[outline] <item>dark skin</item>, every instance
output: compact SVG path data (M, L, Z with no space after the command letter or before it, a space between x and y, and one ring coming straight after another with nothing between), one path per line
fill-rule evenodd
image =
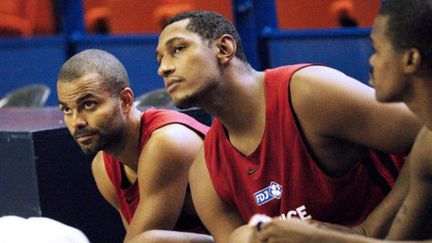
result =
M406 153L410 148L420 127L419 122L404 104L383 105L375 100L373 89L359 83L336 70L320 66L311 66L296 72L292 79L290 88L293 107L300 124L304 139L323 171L332 176L344 175L360 159L366 157L366 148L373 148L392 153ZM255 70L235 57L236 44L232 36L225 34L210 44L195 33L189 31L185 28L189 20L185 19L168 25L161 33L157 50L157 58L160 64L158 72L163 78L168 92L176 105L192 105L200 107L217 117L227 130L231 144L244 155L250 155L261 142L265 124L265 103L264 74ZM245 224L238 214L227 206L218 196L213 187L206 167L202 149L190 170L190 179L193 199L199 215L217 242L227 242L230 237L233 243L245 239L253 233L247 226L239 227ZM388 120L398 120L398 123L388 124Z
M393 190L365 221L361 227L364 234L371 237L386 238L386 240L380 240L342 233L347 228L338 229L337 226L320 223L307 222L307 223L296 220L285 221L273 220L269 223L264 224L259 232L253 227L254 235L249 242L331 242L335 243L342 242L372 243L377 242L395 242L401 240L424 240L432 238L432 152L431 148L432 142L432 99L431 95L432 89L432 71L421 57L419 50L415 48L409 48L397 52L387 34L387 28L389 17L380 15L375 20L371 36L372 42L376 51L369 60L373 69L371 82L376 88L376 98L383 102L404 101L411 110L416 114L423 125L416 139L408 158Z
M188 184L188 170L202 144L202 138L192 130L182 124L169 124L154 131L148 141L141 150L140 145L140 134L141 112L133 105L134 97L131 88L124 88L118 97L112 97L111 93L103 88L101 76L95 73L91 73L69 82L58 81L58 92L60 108L65 113L65 123L72 134L77 134L80 129L89 131L77 136L77 142L84 151L98 152L92 163L92 171L98 188L103 197L120 213L127 233L124 241L128 242L147 231L154 229L172 230L181 213L192 217L197 215L192 205L190 196L186 192ZM126 175L131 184L138 180L140 199L134 215L130 223L126 222L119 208L114 187L107 174L101 149L118 159L125 168ZM110 131L118 131L119 136L102 136ZM209 236L195 234L196 238L202 237L204 242L211 240ZM107 140L114 140L109 143L102 148L99 146Z

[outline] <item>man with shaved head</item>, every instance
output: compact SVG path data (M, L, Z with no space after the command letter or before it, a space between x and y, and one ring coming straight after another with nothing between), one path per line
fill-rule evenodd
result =
M208 128L187 115L175 111L151 108L141 113L134 105L134 94L130 87L127 72L119 60L108 52L102 50L90 49L79 53L70 58L62 67L58 76L57 86L59 107L63 112L66 126L84 153L96 153L92 163L92 171L99 191L108 202L119 211L126 230L125 243L144 232L156 229L185 231L190 232L206 232L196 215L191 202L188 185L188 170L202 144L203 139ZM206 240L211 240L210 236L202 236Z

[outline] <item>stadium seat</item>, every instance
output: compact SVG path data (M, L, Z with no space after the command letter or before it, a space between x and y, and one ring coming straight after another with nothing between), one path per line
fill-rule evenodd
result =
M7 93L4 98L0 99L0 108L9 107L40 107L44 106L47 100L50 93L50 89L48 86L41 84L34 84L30 85L23 86Z

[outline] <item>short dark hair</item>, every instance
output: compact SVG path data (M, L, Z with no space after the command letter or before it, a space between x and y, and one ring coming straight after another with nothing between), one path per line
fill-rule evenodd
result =
M198 34L204 39L210 41L210 44L217 39L223 35L228 34L232 36L236 42L237 48L235 56L244 62L248 64L247 58L243 50L243 49L240 37L234 25L229 22L225 17L215 12L203 11L193 11L181 13L167 20L164 25L164 28L172 23L180 21L186 19L191 19L186 29L193 32Z
M379 14L381 16L388 16L389 18L387 26L387 34L396 50L404 50L408 48L417 48L420 52L426 64L430 67L432 67L432 0L389 0L385 1Z
M88 49L73 56L64 63L61 68L58 77L58 82L70 82L80 78L87 74L96 73L102 77L102 83L105 89L113 95L119 95L122 90L130 85L128 75L126 70L122 63L113 55L105 51L97 49Z

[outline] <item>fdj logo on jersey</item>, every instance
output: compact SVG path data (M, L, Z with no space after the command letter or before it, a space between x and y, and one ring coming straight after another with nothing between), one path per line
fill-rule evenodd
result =
M254 193L254 197L256 202L258 206L260 206L274 199L280 199L282 192L282 186L277 183L272 181L269 186L259 191Z

